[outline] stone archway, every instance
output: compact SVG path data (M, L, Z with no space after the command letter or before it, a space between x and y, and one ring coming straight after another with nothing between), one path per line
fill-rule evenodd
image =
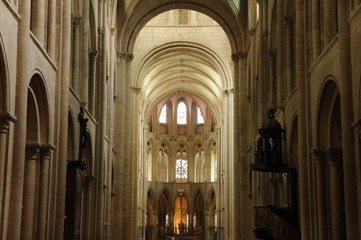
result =
M33 236L39 239L46 239L46 233L48 214L47 210L48 206L50 164L53 148L49 141L51 132L49 118L48 98L43 79L39 74L34 74L29 83L28 91L26 129L26 149L23 193L23 203L21 229L21 236Z
M319 239L325 239L331 236L335 239L342 239L346 238L344 190L342 154L342 141L340 93L336 84L333 80L325 81L320 98L316 120L317 132L317 149L314 150L316 179L316 193L318 218L317 219L319 226Z

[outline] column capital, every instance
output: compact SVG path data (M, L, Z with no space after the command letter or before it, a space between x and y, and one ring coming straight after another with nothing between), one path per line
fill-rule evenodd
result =
M116 28L111 28L110 30L110 34L113 35L117 34L116 33Z
M9 130L10 125L9 121L10 122L8 119L4 119L0 118L0 134L7 134Z
M327 152L327 158L329 161L329 165L340 165L342 162L343 155L342 152L342 148L332 148L334 147L330 148L329 149Z
M270 50L268 50L268 55L271 57L275 57L277 55L277 51L274 49Z
M247 56L247 52L235 52L237 53L232 53L231 57L233 61L237 61L241 59L245 59Z
M82 23L82 17L80 16L76 16L72 18L72 25L78 27L80 27Z
M134 59L134 55L129 53L119 52L117 52L117 54L118 58L125 59L125 60L130 62Z
M291 16L285 16L284 19L284 23L286 28L292 28L293 26L293 17Z
M256 3L261 4L265 1L263 0L256 0Z
M42 145L40 148L41 160L49 160L51 159L53 150L55 149L54 146L53 146L49 144L45 145Z
M141 88L137 87L131 87L131 89L132 89L134 93L139 94L141 92Z
M93 49L89 50L89 57L90 57L92 61L96 61L98 56L99 56L99 51L95 50L91 50Z
M40 151L40 145L38 144L27 144L26 147L26 151L25 149L26 155L26 159L29 160L35 160L39 159Z
M327 153L325 150L317 149L313 149L311 153L313 154L315 161L316 164L324 164L326 156L326 152Z
M16 120L16 118L9 113L3 113L5 114L0 114L0 133L5 134L7 134L9 130L10 124L10 122L15 122Z

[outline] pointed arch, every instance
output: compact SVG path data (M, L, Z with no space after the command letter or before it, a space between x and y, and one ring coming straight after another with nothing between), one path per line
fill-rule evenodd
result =
M0 113L3 113L10 112L9 99L9 84L8 67L6 59L6 55L5 48L3 42L1 34L0 36Z

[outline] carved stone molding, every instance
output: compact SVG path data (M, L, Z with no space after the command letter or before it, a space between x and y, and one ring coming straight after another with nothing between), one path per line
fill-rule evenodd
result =
M73 26L78 27L80 27L82 23L82 17L80 16L76 16L78 17L74 17L72 18L72 22Z
M231 57L233 61L237 61L241 59L245 59L247 56L247 52L238 52L236 53L232 53Z
M327 152L327 159L329 160L329 164L332 165L338 165L342 164L342 157L343 159L342 149L340 148L329 148L329 150Z
M51 159L54 148L52 145L44 145L40 147L41 160L49 160Z
M284 19L284 23L286 28L292 28L293 26L293 17L291 16L285 16Z
M134 55L133 54L127 53L118 52L117 55L119 58L124 59L127 61L131 62L134 58Z
M0 117L0 134L7 134L9 131L10 121L7 119L1 119Z
M131 87L131 89L135 92L133 93L139 94L141 92L141 88L135 87Z
M271 57L275 57L277 55L277 51L273 49L274 50L268 50L268 55Z
M1 113L0 116L0 134L8 134L10 126L10 122L15 122L16 120L16 118L9 113Z
M90 50L89 52L89 56L92 61L96 61L99 54L99 51L95 50Z
M36 144L29 144L27 145L26 146L26 159L29 160L35 160L39 159L40 153L40 146Z
M324 164L325 162L326 155L326 151L324 150L318 149L314 149L312 152L316 164Z

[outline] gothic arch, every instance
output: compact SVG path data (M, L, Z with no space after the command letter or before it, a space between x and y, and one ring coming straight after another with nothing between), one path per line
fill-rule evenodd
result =
M6 58L6 54L4 45L2 39L1 34L0 36L0 97L0 113L10 112L9 99L9 87L8 68Z
M133 50L135 40L139 32L148 21L157 15L166 11L176 9L187 9L200 12L214 19L223 29L227 35L231 45L233 52L246 51L247 41L247 26L246 22L241 20L233 11L233 10L223 3L211 5L207 1L201 0L193 0L185 2L181 2L174 0L168 0L164 1L137 1L139 2L130 6L129 7L126 14L121 1L117 5L117 27L118 33L117 38L118 44L118 49L123 52L131 53ZM139 14L140 12L144 14Z
M28 102L27 141L33 143L45 144L49 144L51 131L50 126L49 107L48 96L44 82L43 77L39 73L35 73L32 77L29 84L28 93Z
M330 142L330 130L329 132L331 121L331 116L333 105L335 101L339 95L339 92L337 84L330 75L324 83L321 89L321 93L318 102L318 107L316 111L316 127L317 131L316 136L316 144L319 149L324 149L324 150L328 149Z
M190 93L200 97L211 109L218 124L222 115L222 109L216 106L222 106L222 94L223 89L232 88L233 84L231 80L230 72L221 58L214 52L203 45L187 42L171 42L163 45L154 49L147 54L140 63L133 79L134 85L141 88L143 92L150 91L147 95L143 94L140 101L143 108L141 109L146 120L148 119L152 109L172 92L179 90L180 86L173 81L178 79L187 82L181 88ZM187 74L178 75L175 71L172 75L166 74L165 70L171 68L177 69L181 67L187 69ZM174 60L181 57L188 59L193 65L178 62ZM160 78L161 72L169 81L164 83L164 78ZM157 73L157 78L152 77ZM147 79L152 79L152 81L146 80ZM153 87L157 84L157 88Z

